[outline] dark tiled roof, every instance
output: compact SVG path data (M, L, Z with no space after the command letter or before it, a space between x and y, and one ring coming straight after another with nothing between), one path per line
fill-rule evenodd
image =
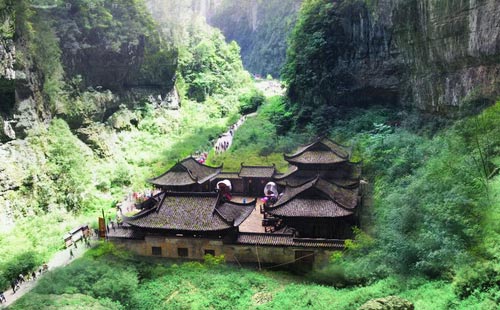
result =
M316 177L309 178L297 177L292 175L284 179L276 180L275 181L276 183L283 186L289 185L293 186L297 186L305 183L315 178Z
M274 175L275 171L275 166L246 166L242 165L239 174L240 177L253 177L266 178L270 178Z
M327 193L329 197L330 197L337 203L341 206L345 208L352 209L356 207L358 202L359 190L357 187L351 189L342 187L337 185L333 183L328 182L322 179L318 179L318 181L316 184L316 188L320 189L322 192Z
M305 170L303 169L299 170L296 166L292 166L287 173L283 174L274 174L273 180L278 184L283 186L288 185L294 186L298 186L305 183L310 181L319 176L323 179L338 186L348 188L353 188L359 186L359 179L361 172L361 164L357 163L352 163L348 162L347 164L350 168L351 172L348 177L340 178L329 178L327 173L323 171L313 170Z
M341 145L327 138L323 138L301 148L295 153L291 155L285 155L285 160L291 163L306 164L331 164L348 161L351 155L351 149Z
M229 202L225 202L221 204L217 207L217 211L218 211L220 215L230 222L234 221L234 226L239 226L252 212L255 208L256 200L254 200L245 204L241 203Z
M217 206L218 201L218 197L216 193L168 193L162 201L154 208L140 213L136 216L124 219L124 221L132 226L146 228L186 231L211 231L224 230L236 226L248 217L255 205L255 201L247 204L226 203L222 204L222 208L219 210L220 206ZM234 209L228 209L233 205Z
M222 172L220 173L213 178L215 179L240 179L239 173L237 172Z
M334 179L332 180L328 180L332 183L339 186L340 187L351 189L359 187L360 180L358 179Z
M288 185L285 189L282 195L275 204L265 208L268 213L280 216L301 217L341 217L353 214L352 210L357 206L358 200L358 188L349 189L333 184L318 177L298 186L292 186ZM314 197L304 194L313 188L318 194Z
M287 186L283 192L282 194L283 194L278 200L273 207L274 208L284 204L293 199L298 195L308 189L313 188L317 180L317 178L297 186Z
M274 179L277 180L281 180L287 178L291 176L296 172L298 171L298 167L293 165L291 165L286 173L282 174L275 174Z
M271 214L279 216L292 217L324 217L322 218L341 217L347 216L353 214L353 212L343 208L338 205L338 204L331 200L319 199L294 199L278 208L267 211Z
M222 166L216 167L211 167L200 163L195 159L193 157L189 157L181 162L183 166L190 170L190 171L194 176L198 178L198 183L203 183L216 175L221 172L222 168Z
M347 161L347 158L343 158L334 153L327 151L307 151L299 155L291 157L285 156L285 160L291 163L308 164L332 164Z
M362 162L358 162L354 163L355 162L349 162L348 164L351 168L351 178L355 179L359 179L361 177L362 169Z
M276 183L283 186L289 185L292 186L298 186L305 183L313 180L316 176L306 178L292 175L292 176L279 180L275 180ZM340 187L349 189L353 189L359 187L359 179L325 179L329 182Z
M295 238L291 235L281 234L267 234L245 233L240 233L237 238L237 243L244 244L258 245L275 246L295 246L302 247L325 248L335 248L342 249L344 246L344 241L335 239L305 238Z
M151 183L158 186L185 186L195 184L201 184L219 174L221 170L221 167L210 167L197 162L193 157L189 157L175 165L163 174L148 181Z

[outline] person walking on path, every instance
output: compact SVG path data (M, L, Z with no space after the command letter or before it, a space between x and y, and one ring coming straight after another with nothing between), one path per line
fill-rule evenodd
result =
M71 260L74 256L72 249L71 248L69 252L70 256L70 258Z
M14 280L11 281L11 286L13 293L13 295L16 291L17 286Z
M6 298L5 297L4 292L0 292L0 303L6 302Z
M34 270L31 274L31 275L33 279L33 281L36 281L36 273Z

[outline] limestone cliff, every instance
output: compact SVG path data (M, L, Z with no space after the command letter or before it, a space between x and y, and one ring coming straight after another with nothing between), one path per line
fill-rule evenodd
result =
M48 107L42 97L41 88L41 75L35 68L32 57L27 50L27 41L19 37L26 25L24 21L26 8L24 1L7 0L0 5L0 110L0 143L12 139L25 137L26 129L32 127L37 123L47 120L51 116Z
M252 0L246 1L220 0L199 6L205 8L204 13L209 23L222 31L228 41L234 40L240 45L242 58L245 68L251 72L263 76L270 74L275 77L279 77L280 71L286 56L287 38L295 23L296 17L302 0Z
M295 43L289 62L287 73L290 84L290 97L300 110L307 105L315 110L320 106L343 106L355 104L389 103L415 107L426 112L453 115L462 110L473 111L493 101L500 93L500 2L495 0L384 0L368 1L360 0L328 1L316 1L308 7L315 11L300 25L305 35L295 37L304 39Z
M108 90L114 93L120 100L113 100L104 103L95 109L95 117L87 115L101 121L104 116L108 116L118 109L120 103L132 103L148 97L165 98L173 88L175 73L177 66L177 50L166 43L160 36L155 24L140 1L126 0L116 3L107 2L97 3L79 0L72 0L54 5L35 5L27 0L6 0L0 3L0 29L2 36L0 40L0 98L2 102L0 109L0 142L24 137L27 131L38 123L45 123L57 114L66 119L73 125L71 114L75 114L75 96L89 90L101 92ZM81 125L79 121L73 127Z
M425 110L446 112L467 103L480 104L490 101L500 94L500 2L495 0L406 0L395 6L393 17L395 44L401 52L401 59L409 74L405 82L407 88L402 92L404 101Z

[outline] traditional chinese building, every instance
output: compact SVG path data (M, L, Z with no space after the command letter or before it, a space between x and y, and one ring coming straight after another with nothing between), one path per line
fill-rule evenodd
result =
M284 155L285 160L290 164L289 172L281 175L277 173L274 177L275 182L283 187L287 185L296 186L311 180L319 176L323 179L336 184L348 187L358 187L361 173L361 165L350 161L352 154L352 149L341 145L326 138L323 138L301 148L295 153L291 155Z
M297 235L304 237L344 239L352 237L352 227L357 224L357 209L361 202L359 189L361 170L360 164L351 162L352 149L341 145L326 138L323 138L301 148L295 154L283 156L290 164L289 171L282 175L275 175L274 180L280 187L282 194L275 204L266 204L263 211L279 219L281 224L296 229Z
M150 199L141 212L131 217L123 217L123 226L110 230L109 238L140 254L176 258L202 259L204 254L225 255L225 260L240 263L285 264L300 262L311 264L321 264L327 262L332 252L343 248L344 240L352 237L352 229L357 223L357 214L361 203L359 187L361 170L360 165L351 162L351 149L327 139L320 139L299 149L296 153L284 156L291 166L286 174L279 174L273 166L247 166L242 164L239 172L223 172L221 167L211 167L199 163L191 157L179 162L166 172L149 181L163 191ZM234 194L240 194L229 202L215 192L217 182L225 179L230 180ZM263 190L266 183L272 181L277 182L281 194L271 202L262 203L260 199L264 195Z

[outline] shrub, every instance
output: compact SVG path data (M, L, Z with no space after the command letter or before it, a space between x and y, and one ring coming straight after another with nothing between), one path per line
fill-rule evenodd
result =
M37 268L42 263L41 259L37 253L30 251L28 251L14 257L9 261L6 262L2 268L2 273L0 276L0 287L8 286L9 282L13 280L18 278L19 274L23 274L24 275L31 272Z
M254 89L250 92L243 95L239 97L240 105L240 113L243 114L248 114L257 111L258 108L264 103L265 99L265 97L261 92Z
M477 295L481 293L492 292L496 292L500 291L500 266L494 262L478 262L471 266L465 266L459 271L454 281L454 289L456 294L463 299L473 295Z

